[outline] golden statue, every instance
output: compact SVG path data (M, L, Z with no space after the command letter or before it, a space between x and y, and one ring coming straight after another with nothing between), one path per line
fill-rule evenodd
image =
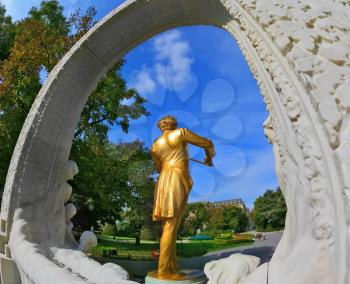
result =
M159 174L155 190L153 214L153 221L163 221L163 231L160 243L160 253L158 266L158 270L155 276L164 279L175 279L177 274L179 277L180 271L176 255L176 246L177 234L185 209L189 193L193 184L189 170L189 162L188 143L195 145L204 149L206 154L205 162L200 162L208 166L212 166L212 158L215 154L214 146L212 141L198 135L185 128L177 128L177 121L175 117L167 116L159 120L158 127L162 131L162 135L156 139L152 146L152 156L157 170ZM192 160L198 162L197 160L191 159Z

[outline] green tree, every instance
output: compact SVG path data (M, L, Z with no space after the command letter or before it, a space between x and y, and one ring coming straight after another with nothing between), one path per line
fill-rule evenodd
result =
M257 229L261 231L267 231L283 229L285 224L285 218L287 210L286 204L281 190L279 187L276 191L270 190L266 191L263 196L258 197L254 203L253 218L254 223Z
M70 25L66 18L65 18L63 14L64 8L59 3L59 1L55 0L51 0L47 1L41 1L40 8L32 7L29 12L29 18L33 19L33 20L42 22L45 26L57 32L62 35L67 35L70 30Z
M215 236L218 232L229 231L242 232L246 230L248 223L248 216L242 209L237 207L233 205L228 205L222 204L217 205L209 203L198 202L196 203L188 204L186 210L183 222L181 226L181 230L184 235L193 235L197 233L197 229L204 229L212 235Z
M88 228L92 225L96 225L97 220L107 220L116 219L127 202L126 196L130 195L129 176L126 170L132 159L139 159L143 158L134 151L126 160L113 158L114 151L120 153L129 148L135 149L135 145L112 145L108 140L108 131L114 126L119 125L124 131L128 130L130 120L135 119L148 114L144 106L145 101L135 90L127 88L125 81L121 78L120 69L125 62L121 60L102 78L96 89L89 98L84 108L74 137L71 154L71 158L77 161L80 171L74 184L74 191L73 200L78 207L77 224L84 228ZM16 33L9 55L0 67L0 189L3 190L7 170L14 147L23 124L32 104L41 88L40 75L41 70L45 69L49 72L58 62L75 42L81 38L94 24L95 8L89 8L86 13L82 14L78 11L69 19L64 18L62 8L57 1L43 1L39 8L33 8L29 13L29 17L16 24ZM139 144L136 148L144 152L148 152ZM78 218L84 215L87 218Z
M211 231L230 231L234 230L236 232L242 232L246 230L248 223L248 217L246 213L242 209L237 207L233 205L220 205L218 206L211 206L209 209L209 214L210 216L208 224L208 229Z
M0 66L4 60L8 58L10 51L10 50L12 46L15 33L15 26L12 22L12 18L11 17L6 15L6 11L5 7L1 5L1 2L0 5Z
M75 189L78 212L74 222L85 229L99 221L113 223L116 219L120 219L121 208L127 203L127 197L132 193L129 185L131 176L129 171L131 164L142 166L142 162L147 159L143 156L148 155L148 160L150 164L149 150L144 149L139 142L128 144L112 145L108 139L108 132L114 125L119 125L124 131L128 130L130 120L136 119L142 115L148 114L144 106L144 99L138 95L135 90L126 88L125 82L121 77L119 71L124 62L120 61L105 75L87 101L78 124L73 142L70 158L78 162L80 173L76 177ZM132 100L131 104L124 105L123 100Z
M68 35L61 35L57 31L46 26L43 22L28 18L16 24L16 34L9 55L0 67L0 108L1 112L0 121L0 188L2 192L4 185L7 171L14 147L23 124L33 102L41 87L39 72L44 66L49 72L68 49Z
M224 207L219 205L220 206L210 205L208 209L209 215L210 216L208 222L208 230L211 231L216 232L223 231L226 226L224 219Z
M77 206L77 213L72 222L81 230L89 229L92 225L97 226L97 222L114 224L117 219L125 221L125 212L127 208L132 214L137 211L137 216L140 216L139 226L135 219L135 225L142 227L144 217L140 215L145 213L153 194L153 183L149 180L154 171L151 161L149 150L143 146L143 144L137 141L130 143L116 145L111 143L98 145L96 141L90 143L89 140L78 140L81 142L73 144L75 148L72 152L71 158L77 162L80 169L79 173L72 182L74 190L71 200Z
M223 212L224 228L222 229L227 230L233 230L238 233L240 232L244 232L246 229L248 225L248 217L247 215L242 209L235 206L225 206Z
M137 146L132 156L127 158L128 166L126 167L128 176L127 181L126 191L122 191L124 194L125 206L121 215L121 219L126 225L129 236L134 236L136 240L136 244L140 246L141 233L143 229L148 229L152 232L153 191L155 184L153 177L154 169L150 153L150 151L138 142L134 142L133 145ZM123 150L123 155L125 155L125 150Z
M198 229L203 229L204 225L208 222L209 215L207 209L207 204L202 202L194 202L196 203L191 203L187 204L186 209L181 226L180 227L179 232L186 235L195 235Z

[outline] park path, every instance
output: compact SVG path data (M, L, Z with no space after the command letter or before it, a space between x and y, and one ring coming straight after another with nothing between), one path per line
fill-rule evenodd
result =
M202 256L190 258L180 258L179 260L181 268L203 270L205 264L211 261L216 260L227 257L235 253L239 253L256 256L260 258L262 263L266 262L270 260L274 252L276 247L280 240L282 236L282 232L273 232L271 233L266 233L266 240L257 241L251 245L234 248L225 249L218 251L208 253ZM121 266L139 278L143 278L148 272L156 269L156 261L141 261L119 260L114 260L113 262Z

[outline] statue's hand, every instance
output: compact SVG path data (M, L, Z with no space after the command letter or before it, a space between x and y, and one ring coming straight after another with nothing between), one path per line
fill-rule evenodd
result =
M210 147L206 149L206 152L207 156L210 156L208 157L213 158L216 154L214 146L214 145L211 141L211 145Z
M205 150L206 156L205 161L204 159L204 164L208 166L213 166L212 158L214 157L216 153L215 154L215 149L213 143L212 146L208 148Z
M206 155L204 162L205 165L212 167L213 165L213 163L211 157L207 156Z

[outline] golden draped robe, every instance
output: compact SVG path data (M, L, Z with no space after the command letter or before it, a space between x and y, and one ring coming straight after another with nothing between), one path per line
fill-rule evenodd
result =
M166 218L179 217L181 218L187 202L188 196L193 184L189 171L189 164L188 143L207 149L213 147L213 143L209 140L196 134L185 128L176 128L178 129L164 131L163 135L156 139L152 146L152 155L156 168L159 173L158 180L155 189L154 199L153 218L154 221Z

